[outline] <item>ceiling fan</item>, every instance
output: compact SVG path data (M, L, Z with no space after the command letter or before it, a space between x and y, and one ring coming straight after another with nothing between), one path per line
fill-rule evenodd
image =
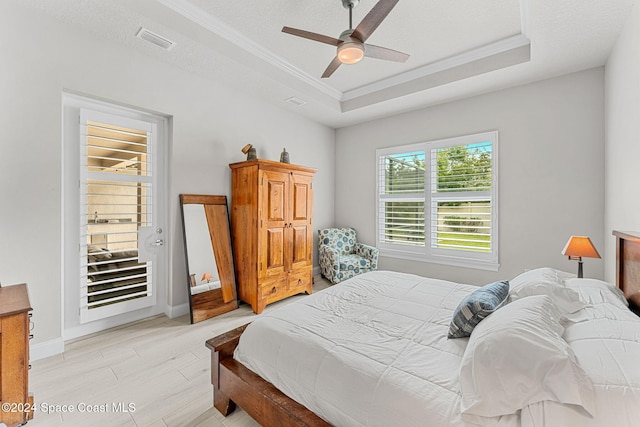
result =
M409 58L407 54L390 49L365 43L365 42L393 9L399 0L380 0L370 11L354 30L352 26L352 10L361 0L341 0L344 7L349 10L349 29L342 32L339 38L335 38L303 30L287 27L282 27L282 32L316 41L337 47L337 53L335 57L323 73L322 78L329 78L341 64L354 64L360 61L364 56L373 58L398 62L404 62Z

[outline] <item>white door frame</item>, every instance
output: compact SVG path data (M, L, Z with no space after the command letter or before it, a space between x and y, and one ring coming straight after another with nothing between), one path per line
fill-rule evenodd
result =
M170 236L168 208L169 180L168 160L169 150L169 117L163 116L64 92L62 99L63 108L62 163L62 256L61 307L62 318L61 323L62 337L64 341L82 336L163 313L168 305L168 244L167 240ZM157 295L156 305L119 315L82 324L79 318L80 295L78 290L80 286L78 249L80 241L78 225L80 221L79 195L80 171L79 149L80 133L80 108L83 108L154 123L157 130L156 147L158 155L156 172L158 176L155 193L159 200L155 218L163 230L165 243L163 250L159 250L154 265L154 278Z

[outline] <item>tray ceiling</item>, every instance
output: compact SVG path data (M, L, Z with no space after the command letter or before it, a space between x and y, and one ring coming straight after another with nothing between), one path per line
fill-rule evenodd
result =
M336 37L348 27L348 12L339 0L268 0L248 2L211 0L21 0L20 4L43 11L60 19L201 75L232 85L332 127L340 127L387 115L487 92L604 64L634 0L401 0L366 42L411 54L407 63L396 63L367 58L355 65L343 65L328 80L319 77L335 55L335 47L281 33L284 25ZM169 53L134 36L142 26L176 43ZM378 0L362 0L354 9L354 28ZM304 104L284 102L292 97Z

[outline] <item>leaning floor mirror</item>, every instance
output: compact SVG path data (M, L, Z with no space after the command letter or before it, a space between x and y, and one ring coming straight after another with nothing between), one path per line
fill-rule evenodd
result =
M234 267L231 245L229 221L226 196L180 194L182 213L187 273L187 284L189 292L191 323L195 323L238 308Z

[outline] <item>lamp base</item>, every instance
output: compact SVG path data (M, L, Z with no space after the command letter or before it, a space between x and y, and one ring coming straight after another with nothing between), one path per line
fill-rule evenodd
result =
M578 273L577 277L579 278L583 278L583 263L580 259L580 261L578 261Z

